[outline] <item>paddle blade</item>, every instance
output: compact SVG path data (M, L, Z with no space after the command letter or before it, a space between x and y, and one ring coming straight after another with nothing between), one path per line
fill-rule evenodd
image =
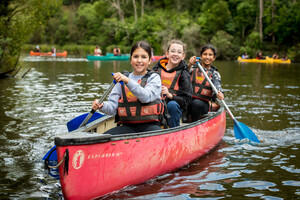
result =
M241 122L239 122L236 120L234 120L235 124L234 125L234 132L236 139L242 139L247 138L251 141L255 142L260 143L260 142L257 137L248 126L247 126Z
M44 163L45 165L45 169L48 169L48 174L58 180L59 180L59 175L58 168L51 168L48 166L53 166L51 167L57 166L58 163L57 156L56 146L53 146L45 155L42 159L46 163ZM46 161L47 159L47 163Z
M85 119L89 113L84 113L86 114L83 114L73 119L67 123L67 127L69 132L73 131L74 130L78 129L81 124ZM105 115L98 112L95 112L92 117L91 117L87 123L87 124L95 120L100 118Z
M56 146L54 146L44 155L45 156L41 159L44 160L49 157L49 163L52 167L53 166L57 165L57 155Z

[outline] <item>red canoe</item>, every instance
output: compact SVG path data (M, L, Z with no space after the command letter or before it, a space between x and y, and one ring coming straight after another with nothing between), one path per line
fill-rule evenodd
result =
M166 57L164 56L152 56L151 60L152 58L152 61L156 61L161 60L159 59Z
M207 153L217 145L222 139L224 135L226 126L226 116L224 108L222 107L216 112L212 112L206 117L196 122L183 124L178 127L164 130L124 135L117 135L99 134L105 130L114 126L114 117L109 116L105 116L75 131L68 134L57 136L55 142L57 149L58 161L64 160L63 164L59 167L60 180L63 194L65 199L79 200L86 199L93 199L123 188L127 186L139 184L157 176L171 171L186 165L192 161Z
M65 51L62 53L56 53L54 56L54 54L50 52L44 53L40 52L36 52L30 51L30 56L50 56L63 57L67 57L67 51Z

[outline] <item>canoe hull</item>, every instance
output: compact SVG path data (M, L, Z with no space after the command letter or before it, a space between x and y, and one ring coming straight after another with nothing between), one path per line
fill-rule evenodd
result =
M50 52L44 53L40 52L36 52L30 51L30 56L48 56L52 57L50 56L57 57L67 57L67 51L65 51L62 53L58 53L54 54Z
M265 58L267 59L254 59L256 58L250 59L243 59L240 57L238 57L238 62L243 62L243 63L245 62L250 63L248 62L255 63L272 63L270 64L274 63L289 64L291 63L291 60L289 59L284 61L284 60L279 59L275 59L267 57Z
M90 144L80 144L76 145L73 141L72 145L59 145L61 138L56 138L55 142L57 147L58 161L62 160L67 148L69 152L69 167L68 174L64 174L64 167L60 165L59 170L62 190L65 199L93 199L123 188L129 185L136 185L144 182L159 175L169 172L185 165L205 154L215 147L223 138L226 126L226 117L224 109L218 115L208 120L196 122L179 128L167 129L167 131L159 131L153 134L141 134L133 137L129 136L124 138L108 139L110 141L104 141L96 143L89 141ZM103 134L96 134L104 136Z

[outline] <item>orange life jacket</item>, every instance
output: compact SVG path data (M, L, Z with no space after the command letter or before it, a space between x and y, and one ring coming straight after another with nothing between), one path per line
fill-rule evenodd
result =
M179 89L179 83L178 85L180 74L181 74L181 70L175 71L171 73L165 72L167 71L162 70L162 68L160 68L159 67L158 72L161 77L162 85L167 87L169 91L172 95L176 95Z
M144 103L140 102L136 96L134 96L127 86L123 85L122 86L122 96L120 100L119 98L118 113L118 122L119 124L124 123L136 123L155 122L155 121L159 122L162 120L162 116L164 111L164 107L163 102L159 99L149 103ZM143 78L138 81L138 83L144 88L147 83L148 76L149 78L153 72L148 72Z
M192 85L193 89L193 98L201 99L202 100L206 101L210 101L212 96L212 89L208 81L205 77L203 73L197 68L195 68L192 73L191 78ZM206 72L209 78L213 77L212 76L212 72L210 71L208 71Z

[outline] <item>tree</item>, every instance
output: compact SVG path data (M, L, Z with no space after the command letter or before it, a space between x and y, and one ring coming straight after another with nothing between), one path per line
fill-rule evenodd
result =
M135 22L136 24L137 22L137 17L138 19L137 14L137 10L135 0L132 0L134 10Z
M5 0L0 2L0 73L4 74L13 72L16 68L18 63L18 60L22 45L26 42L34 30L37 29L44 24L45 20L52 12L56 7L60 5L60 1L34 0Z
M224 31L222 30L218 31L217 32L213 37L211 41L212 44L217 48L218 52L218 57L222 59L230 60L233 56L234 51L233 48L232 39L233 41L233 36L232 36Z
M248 1L244 1L240 3L239 3L236 8L236 15L234 19L236 20L238 27L239 32L241 32L241 36L242 40L244 40L246 35L248 35L247 32L251 30L251 32L254 26L253 22L255 21L256 15L256 10L255 6Z
M144 4L145 0L141 0L141 17L143 17L144 13Z
M259 0L259 26L260 40L262 43L263 39L263 8L264 10L263 4L263 0Z
M122 8L121 9L121 5L120 0L105 0L110 3L112 7L116 9L118 13L119 18L121 22L124 22L124 12Z

